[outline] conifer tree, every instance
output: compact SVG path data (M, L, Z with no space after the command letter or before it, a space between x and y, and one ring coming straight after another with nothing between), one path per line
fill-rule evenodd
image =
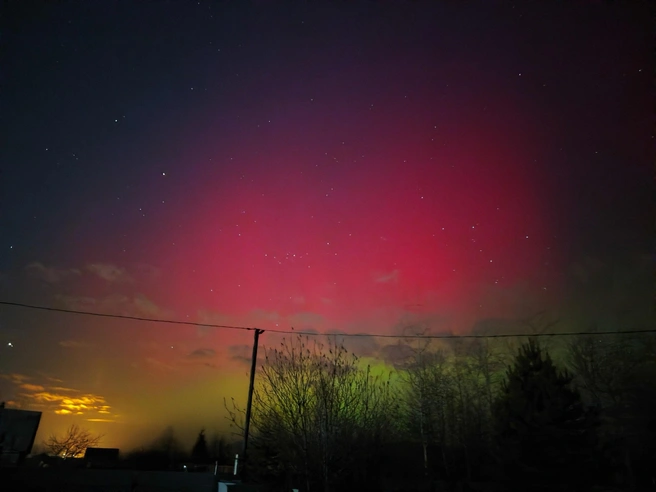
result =
M544 352L535 340L530 340L520 348L512 366L508 369L497 404L499 457L503 465L504 477L509 482L522 485L523 490L584 490L585 485L590 484L596 443L596 428L598 419L595 412L584 407L579 393L572 385L572 375L565 371L558 370L548 353Z
M210 459L210 455L208 449L204 430L205 429L201 430L195 443L192 449L191 456L193 462L200 464L205 464L209 463Z

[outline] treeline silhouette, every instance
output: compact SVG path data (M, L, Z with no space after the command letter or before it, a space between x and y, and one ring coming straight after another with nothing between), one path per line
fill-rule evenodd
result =
M226 467L233 464L236 449L240 449L238 443L228 441L224 435L214 434L208 440L204 428L200 431L192 449L185 449L176 436L173 427L168 427L162 434L149 445L138 448L126 454L121 463L121 467L144 471L171 470L202 471L213 471L215 465Z
M91 436L87 430L81 429L74 425L60 438L51 437L43 443L46 448L44 452L36 452L25 461L23 466L30 467L66 468L70 469L91 467L95 468L128 469L138 471L164 471L215 472L219 476L233 476L234 455L241 451L243 444L241 439L228 439L225 435L214 432L209 438L201 428L192 447L185 447L178 438L172 426L168 426L158 437L148 444L140 446L118 456L118 460L110 459L105 455L88 460L85 456L86 448L97 446L102 436L98 436L88 439L84 436ZM60 445L54 446L49 445L55 440L73 444L65 449L74 451L63 453Z
M393 371L382 376L336 341L323 345L302 336L283 341L279 347L268 350L258 372L254 395L248 456L242 476L271 490L335 491L342 490L464 490L563 491L656 489L656 338L652 335L603 335L556 340L518 339L491 340L487 339L455 340L438 344L418 340L392 347L398 357ZM243 410L233 402L227 405L234 427L243 428Z

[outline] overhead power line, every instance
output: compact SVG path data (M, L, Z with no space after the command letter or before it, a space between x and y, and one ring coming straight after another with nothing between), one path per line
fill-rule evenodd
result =
M401 339L476 339L499 338L532 337L579 336L593 335L598 336L620 334L631 334L656 333L656 329L611 331L606 332L588 331L549 333L488 334L448 335L449 334L427 335L383 334L363 333L321 333L306 331L271 329L264 330L256 327L251 327L194 322L190 321L160 319L125 315L101 313L52 307L5 301L0 301L1 305L37 310L88 316L130 320L134 321L160 323L208 328L226 329L246 331L253 331L258 330L272 333L317 336L366 337Z
M179 320L171 320L152 318L125 315L101 313L52 307L35 305L13 302L0 301L0 305L5 305L30 309L72 314L90 316L130 320L137 321L163 323L179 325L185 325L199 327L205 327L252 331L258 329L253 327L234 326L185 321Z

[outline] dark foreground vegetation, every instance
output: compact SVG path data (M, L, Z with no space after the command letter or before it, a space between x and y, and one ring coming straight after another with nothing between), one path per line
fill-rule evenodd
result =
M567 491L656 489L656 340L652 335L603 334L573 338L512 340L508 339L459 339L440 344L412 342L394 347L406 355L393 373L384 376L376 373L337 342L323 346L301 337L286 341L278 348L266 351L266 358L259 370L254 396L248 459L244 472L249 480L266 486L266 490L289 490L294 487L304 491L457 490ZM243 410L230 404L232 421L239 428L243 422Z
M81 442L91 435L73 425L65 435L48 439L45 444L55 441L59 443L65 442L70 444L65 450L48 448L49 453L33 454L18 467L10 468L0 468L0 492L57 492L61 491L76 492L209 492L217 490L217 481L223 479L232 480L234 452L241 445L228 442L225 437L215 434L208 438L202 429L192 448L185 448L170 427L151 443L120 456L117 449L115 453L92 453L80 451ZM96 443L99 437L92 437Z

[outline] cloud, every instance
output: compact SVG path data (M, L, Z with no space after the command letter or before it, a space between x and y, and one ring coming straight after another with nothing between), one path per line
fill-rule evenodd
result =
M44 391L45 387L40 385L28 383L24 383L20 385L22 389L33 392L37 392Z
M397 367L401 366L406 360L414 354L413 349L408 345L401 343L400 343L383 346L379 352L382 359L387 363Z
M268 311L261 309L255 309L250 312L248 317L251 324L258 325L265 323L271 324L278 323L282 322L282 317L278 312L274 311Z
M231 360L250 366L252 359L252 353L253 347L249 345L245 344L240 344L238 345L233 345L228 347L228 352ZM259 355L264 351L261 351L258 355L259 360Z
M86 265L83 270L108 282L117 283L127 283L134 282L136 278L151 281L160 279L162 274L161 269L151 265L145 264L138 264L133 268L134 274L129 273L127 269L113 264L105 263L92 263ZM80 268L62 268L54 266L47 266L40 262L33 262L24 267L27 275L51 284L59 283L68 278L81 276L83 272Z
M34 262L29 264L25 267L26 273L30 276L52 284L58 283L67 278L73 276L78 276L82 273L77 269L66 269L55 267L49 267L39 262Z
M93 422L114 423L118 421L111 419L94 418L90 418L85 420L88 420L86 421Z
M72 414L81 415L88 413L109 414L110 407L102 396L91 394L87 394L75 396L71 396L60 393L55 393L48 391L41 391L22 395L38 403L44 404L59 415L68 415Z
M0 374L0 378L8 380L14 383L19 385L22 384L26 381L32 379L32 378L26 375L21 374L17 373L11 373L9 374Z
M56 299L72 310L108 313L125 316L136 316L162 319L171 317L172 313L167 310L160 307L152 301L140 294L133 297L119 294L115 294L100 298L73 296L57 295Z
M88 264L86 268L88 271L109 282L132 282L133 280L132 276L127 273L126 269L110 264L98 263Z
M133 302L137 310L142 313L149 317L158 318L167 318L172 316L171 312L161 307L141 294L138 294L134 297Z
M200 348L193 351L189 354L186 356L189 358L197 359L202 358L213 358L216 356L216 352L214 349L208 348Z
M317 329L310 327L305 327L301 330L302 329L296 329L295 327L291 327L291 329L292 333L287 335L294 335L294 332L300 332L310 334L317 334L321 333Z
M116 308L123 309L129 304L130 300L127 296L121 295L113 295L98 299L91 297L78 296L56 295L56 299L64 304L69 309L83 311L98 311L111 312L117 314L128 314L125 312L117 312Z
M65 348L70 348L79 349L90 348L95 346L95 344L88 342L73 340L64 340L66 341L61 341L60 340L59 345Z
M380 346L376 338L369 335L362 334L362 336L355 336L345 337L343 344L349 351L359 357L371 357L375 356L380 348Z
M296 329L300 331L309 331L314 328L323 326L325 323L325 318L319 314L311 312L300 312L288 316L286 322L288 323Z
M89 415L89 417L99 416L110 414L110 407L103 396L89 393L83 394L78 390L61 386L50 387L46 384L30 383L24 381L33 378L19 374L2 374L1 377L10 381L16 385L18 398L12 398L12 406L29 408L54 413L58 415ZM43 377L44 381L51 378Z
M396 269L388 273L386 273L378 274L375 279L375 282L380 283L390 283L397 282L399 278L399 273L400 273L398 269Z
M211 324L226 325L230 324L233 320L230 316L225 314L212 311L202 310L197 311L198 318L198 322L207 324Z

